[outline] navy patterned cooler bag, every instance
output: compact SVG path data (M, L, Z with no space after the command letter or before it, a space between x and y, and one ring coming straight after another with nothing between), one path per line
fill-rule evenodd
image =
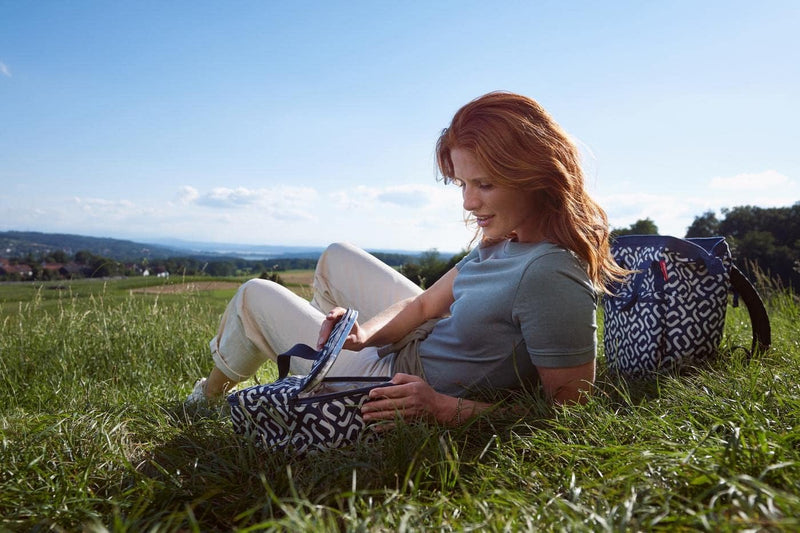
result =
M280 449L297 454L344 446L358 439L364 428L364 424L360 409L372 388L389 385L390 377L326 377L357 318L357 311L349 308L343 318L337 323L323 348L318 351L304 344L297 344L287 352L278 356L279 378L273 383L254 386L233 392L228 397L234 430L238 433L253 438L256 446L265 449ZM288 376L289 364L292 357L299 357L315 361L307 376Z
M723 336L729 291L734 290L734 306L740 294L747 305L753 328L753 350L766 350L770 343L769 321L761 299L751 284L732 263L730 251L724 237L693 238L685 239L656 235L633 235L617 237L612 244L612 254L619 265L634 272L625 282L610 287L612 295L603 297L604 323L603 342L607 367L615 374L635 378L647 377L666 372L675 372L716 355Z

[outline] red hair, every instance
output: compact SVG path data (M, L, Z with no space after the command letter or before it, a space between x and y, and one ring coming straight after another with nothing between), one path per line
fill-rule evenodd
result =
M524 96L506 92L492 92L474 100L457 111L450 124L439 137L436 148L437 166L446 183L455 179L451 151L456 148L470 152L482 166L494 184L499 186L536 191L536 203L533 207L542 233L549 240L574 252L585 262L587 273L597 289L604 292L609 281L622 279L627 271L618 266L610 254L608 221L606 213L587 193L577 147L567 134L537 102Z

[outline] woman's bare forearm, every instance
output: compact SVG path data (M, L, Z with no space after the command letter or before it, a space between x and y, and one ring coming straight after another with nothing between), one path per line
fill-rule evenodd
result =
M457 271L454 267L423 293L415 297L403 300L391 306L371 319L361 326L363 346L381 346L394 343L428 320L446 315L453 300L452 289Z
M417 298L411 298L399 301L361 325L364 336L364 347L371 346L382 346L396 342L428 319L421 313L422 309Z

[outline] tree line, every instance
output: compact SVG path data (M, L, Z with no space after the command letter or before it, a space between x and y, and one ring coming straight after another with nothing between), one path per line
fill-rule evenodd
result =
M25 255L4 260L0 267L0 281L43 281L63 279L126 277L149 275L209 276L216 277L250 276L278 280L276 273L288 270L306 270L316 268L317 257L283 258L252 260L232 257L224 258L192 257L146 258L136 261L121 261L85 250L70 254L62 250L39 252L28 251ZM415 260L416 254L408 254L373 252L375 256L391 266L397 267Z

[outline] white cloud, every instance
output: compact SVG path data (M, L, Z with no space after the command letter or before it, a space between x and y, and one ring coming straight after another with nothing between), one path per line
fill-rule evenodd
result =
M415 208L427 206L431 201L430 187L410 185L412 186L396 186L390 187L377 194L377 200L381 202L397 205L403 207L411 207Z
M467 245L473 232L465 228L460 194L458 188L423 184L409 184L400 186L374 187L361 186L331 193L329 197L333 213L328 219L331 226L324 229L331 240L359 238L358 244L365 247L422 250L433 248L455 252Z
M137 210L136 205L127 200L110 200L98 198L86 198L74 197L73 201L81 212L91 216L102 216L107 215L118 216L125 215Z
M788 177L774 170L768 170L760 173L744 173L729 177L716 177L712 178L709 184L709 188L713 190L736 191L770 190L775 187L783 187L794 184Z
M359 208L388 210L397 209L411 209L436 210L444 206L450 208L460 205L460 198L455 189L442 186L435 186L420 184L411 184L407 185L391 186L381 188L359 186L354 189L334 192L330 196L339 207L348 209Z
M371 211L375 207L377 200L377 196L382 192L378 189L364 186L358 186L353 189L344 190L332 192L329 195L336 208L340 210L364 210Z
M769 170L759 173L744 173L729 177L717 177L709 180L706 194L707 202L715 209L740 206L776 207L792 205L800 196L800 184L796 181L785 175L773 170Z
M441 186L426 190L428 200L423 208L378 201L377 196L391 189L359 188L322 196L312 189L297 187L277 187L259 192L231 189L215 192L217 198L246 198L249 203L233 208L207 207L198 200L211 194L187 185L159 197L154 195L125 199L78 196L69 198L41 196L13 199L0 195L0 208L15 225L9 229L32 228L43 231L123 238L147 243L152 238L174 237L192 241L210 241L251 244L286 244L322 246L332 242L347 240L367 249L424 250L436 248L443 252L456 252L469 242L472 232L464 227L458 190ZM341 202L358 202L358 207L343 208Z
M190 202L201 206L225 209L260 208L269 208L279 215L283 211L287 209L291 211L308 203L313 203L317 197L317 192L313 189L306 187L291 187L285 186L272 188L250 189L239 187L233 189L224 187L214 188L202 195L194 187L184 186L180 193Z
M706 209L705 202L695 197L683 197L642 193L627 193L598 197L597 199L607 212L611 228L625 228L637 221L648 218L654 221L660 233L675 235L682 237L696 215L700 214Z
M177 193L181 206L187 219L200 218L204 224L214 221L229 228L241 227L243 232L250 233L256 227L262 227L279 222L313 221L317 219L319 210L319 195L315 189L307 187L277 186L270 188L249 189L244 187L229 188L225 187L212 188L208 192L202 193L192 186L182 186ZM215 210L214 216L207 212L197 211L198 208Z
M199 196L198 190L191 186L184 186L179 189L177 194L178 202L184 205L194 202Z
M2 62L0 62L0 74L1 74L7 77L12 77L10 70L6 64Z
M254 204L266 197L266 192L257 190L249 190L241 187L234 189L220 187L214 189L203 195L195 198L195 202L200 205L211 207L226 208L235 208Z

